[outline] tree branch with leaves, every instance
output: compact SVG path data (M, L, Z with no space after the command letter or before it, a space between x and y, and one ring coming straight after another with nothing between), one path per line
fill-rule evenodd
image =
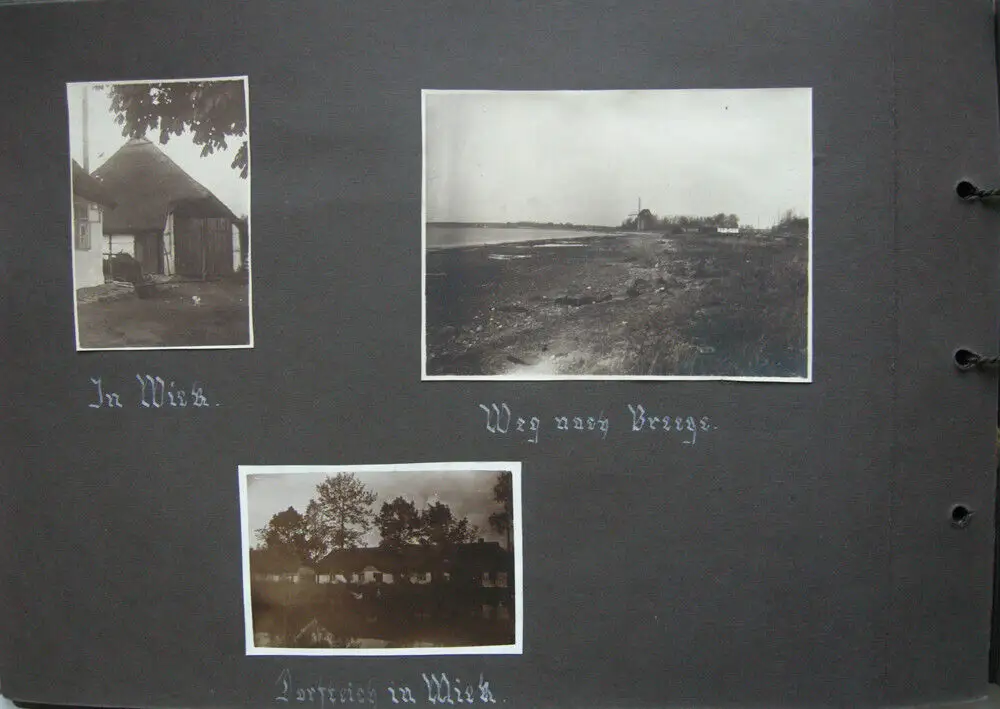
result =
M122 126L122 136L132 138L144 137L149 131L158 131L160 144L166 144L171 138L190 131L193 142L202 148L202 157L228 149L230 140L239 146L231 165L245 180L249 171L249 148L247 136L247 113L245 83L241 80L215 80L210 81L116 84L107 88L116 123Z
M378 497L351 473L337 473L316 486L316 495L310 502L305 513L306 527L311 537L328 553L335 550L358 548L363 538L372 529L373 517L372 508Z
M312 539L307 530L305 517L292 506L272 516L267 526L255 532L262 549L293 556L301 563L308 564L315 563L323 553L323 548Z
M498 533L505 535L507 551L512 550L513 516L513 496L512 473L505 471L499 473L493 489L494 501L501 506L500 510L491 514L489 518L489 523L492 529Z

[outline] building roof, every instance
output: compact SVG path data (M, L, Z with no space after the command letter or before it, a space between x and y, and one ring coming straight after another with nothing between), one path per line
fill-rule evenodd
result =
M294 555L282 549L271 548L249 550L249 558L251 570L256 573L274 573L278 574L291 573L297 573L302 567L302 562Z
M444 548L430 545L410 544L396 551L377 547L335 550L319 561L316 566L325 573L336 573L369 570L372 566L376 570L392 572L409 571L422 571L434 568L444 569L457 564L464 567L503 567L512 555L496 542L475 542Z
M234 213L205 187L199 183L167 156L160 148L145 138L131 139L95 171L94 175L108 191L116 197L119 207L105 217L104 233L138 233L146 231L163 231L168 214L175 212L183 216L228 218L236 220Z
M455 545L446 548L430 545L411 544L397 550L376 547L335 550L314 564L302 561L289 551L281 548L251 549L249 553L250 569L255 573L300 574L304 572L326 574L341 574L373 570L391 573L411 571L444 570L451 568L478 569L502 569L512 564L512 554L495 542L482 541Z
M116 205L114 198L104 185L87 172L76 160L72 160L72 186L73 194L91 202L113 209Z

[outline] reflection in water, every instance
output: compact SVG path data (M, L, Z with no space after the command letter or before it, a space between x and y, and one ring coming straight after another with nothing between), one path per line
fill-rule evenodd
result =
M461 604L455 596L450 598L440 589L436 600L445 602L439 604L417 603L415 598L386 598L381 595L359 601L347 588L336 600L328 597L311 602L263 603L253 604L255 647L317 649L373 649L455 647L509 645L515 643L514 620L511 611L513 599L508 589L484 589ZM414 588L407 595L418 593Z

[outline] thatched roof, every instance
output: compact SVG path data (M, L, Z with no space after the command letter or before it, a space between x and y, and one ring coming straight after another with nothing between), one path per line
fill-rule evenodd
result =
M163 231L168 213L175 212L182 216L202 217L237 218L228 207L175 163L158 147L148 140L141 138L130 140L93 173L105 188L116 197L119 207L105 217L104 232L133 234L148 231Z
M72 160L72 184L73 194L91 202L107 207L112 208L116 207L116 202L105 186L86 171L76 160Z

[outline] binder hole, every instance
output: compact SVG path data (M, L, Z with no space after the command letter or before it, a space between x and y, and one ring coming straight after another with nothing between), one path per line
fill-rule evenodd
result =
M971 521L973 514L971 510L965 505L958 504L952 507L951 512L951 522L954 527L959 528L964 528L968 526Z
M978 188L975 185L968 181L960 181L956 186L956 192L959 197L964 200L974 196L978 192Z
M974 368L980 357L974 352L963 348L955 351L954 358L956 366L961 370L968 370Z

